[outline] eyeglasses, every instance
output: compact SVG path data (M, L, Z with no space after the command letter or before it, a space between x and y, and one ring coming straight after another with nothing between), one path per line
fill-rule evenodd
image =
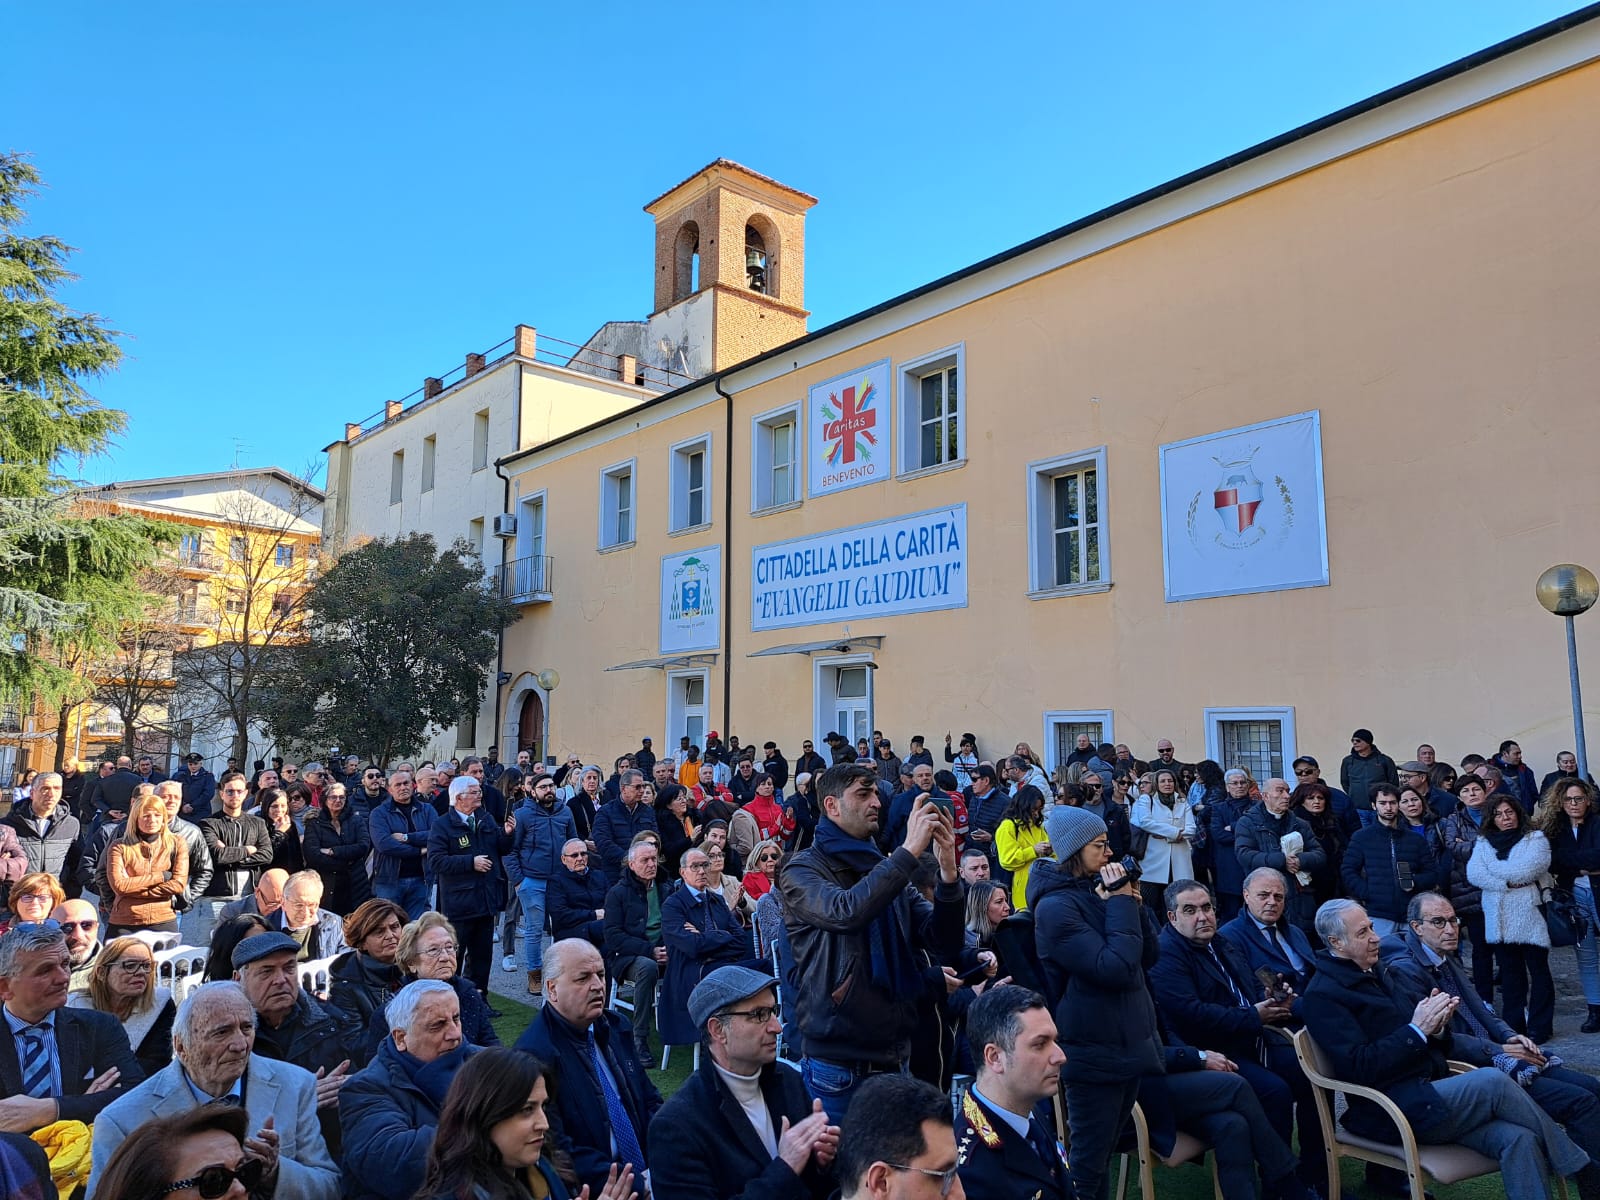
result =
M164 1196L192 1187L196 1189L203 1200L217 1200L226 1195L236 1179L248 1191L254 1191L261 1181L265 1170L265 1163L258 1159L247 1159L234 1169L215 1164L204 1168L195 1176L169 1184L156 1194Z
M772 1005L762 1006L748 1010L726 1010L719 1015L726 1017L740 1017L758 1025L764 1025L774 1017L781 1014L780 1006Z
M98 928L99 924L97 919L91 918L75 922L71 921L59 922L60 927L64 930L78 929L84 932L88 932Z
M577 851L562 855L566 858L588 858L588 851Z
M893 1163L885 1163L892 1169L897 1171L918 1173L931 1178L936 1178L940 1180L940 1197L948 1197L958 1174L958 1167L954 1166L944 1171Z
M683 863L681 869L686 872L698 873L706 871L709 866L709 862L699 862L695 863Z
M459 948L454 943L420 951L420 957L438 960L454 956Z
M1316 768L1296 768L1294 772L1297 777L1308 777L1313 776L1316 772Z
M121 959L110 965L128 974L147 974L155 968L153 962L145 960Z
M1460 916L1453 916L1449 917L1440 917L1426 918L1425 923L1435 928L1442 929L1442 928L1459 926L1462 922Z

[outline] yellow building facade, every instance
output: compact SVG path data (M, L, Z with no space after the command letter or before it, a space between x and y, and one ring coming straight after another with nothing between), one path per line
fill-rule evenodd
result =
M177 526L177 538L146 582L164 604L152 620L146 649L129 649L120 661L149 679L165 671L170 685L173 655L220 645L280 646L301 640L304 617L298 601L318 576L323 492L288 473L274 468L220 472L114 483L83 496L82 504L112 512L128 512ZM161 704L150 706L146 729L136 729L136 748L154 755L160 768L171 770L168 758L194 751L202 753L210 770L223 767L232 742L232 728L220 728L213 712L187 721ZM113 707L93 699L73 709L65 751L86 762L121 751L125 732ZM265 753L264 735L254 730L251 743ZM54 761L54 743L45 752Z
M553 751L598 759L654 737L658 753L713 729L796 752L802 739L880 729L897 742L971 730L989 755L1026 739L1054 762L1080 728L1146 755L1165 736L1187 762L1210 756L1278 775L1301 752L1334 769L1361 725L1398 759L1426 740L1451 759L1516 738L1540 769L1572 741L1561 631L1533 599L1534 580L1552 562L1600 560L1600 503L1587 480L1600 429L1599 247L1591 203L1600 185L1600 21L1536 32L1166 185L614 417L502 459L514 505L538 503L557 587L531 596L505 640L502 754L550 712ZM562 682L550 693L533 676L550 667Z

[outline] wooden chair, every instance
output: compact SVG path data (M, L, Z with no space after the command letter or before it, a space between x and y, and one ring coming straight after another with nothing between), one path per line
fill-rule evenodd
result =
M1500 1172L1499 1162L1464 1146L1419 1144L1406 1116L1393 1101L1376 1089L1332 1078L1322 1051L1306 1029L1294 1033L1293 1042L1300 1066L1312 1086L1324 1138L1329 1195L1338 1195L1340 1186L1339 1159L1348 1158L1388 1167L1406 1174L1412 1200L1423 1200L1428 1178L1445 1185ZM1339 1093L1373 1101L1393 1123L1401 1137L1398 1144L1363 1138L1341 1127L1337 1122ZM1468 1064L1451 1062L1453 1074L1473 1070ZM1565 1200L1567 1193L1565 1180L1557 1180L1559 1195Z
M1135 1154L1123 1153L1121 1157L1115 1200L1125 1200L1131 1161L1136 1153L1140 1166L1139 1178L1142 1200L1156 1200L1155 1173L1158 1166L1172 1168L1187 1164L1203 1165L1209 1148L1203 1141L1178 1130L1173 1151L1164 1157L1157 1154L1150 1143L1148 1126L1141 1108L1136 1102L1132 1109L1132 1121L1136 1137ZM1216 1172L1214 1154L1210 1163L1215 1200L1224 1200Z

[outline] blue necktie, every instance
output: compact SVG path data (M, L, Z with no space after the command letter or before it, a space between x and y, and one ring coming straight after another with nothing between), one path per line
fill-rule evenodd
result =
M51 1098L53 1083L51 1063L47 1044L48 1030L45 1026L31 1024L18 1032L23 1042L21 1061L23 1092L32 1098Z
M587 1043L590 1057L599 1079L606 1103L607 1113L617 1150L618 1161L632 1165L637 1175L646 1169L646 1162L631 1120L601 1055L592 1028L587 1033Z

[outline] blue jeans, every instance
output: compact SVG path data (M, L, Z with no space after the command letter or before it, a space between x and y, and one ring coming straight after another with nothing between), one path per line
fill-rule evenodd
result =
M1418 1141L1433 1144L1457 1142L1499 1162L1507 1200L1548 1200L1546 1180L1550 1173L1570 1178L1590 1160L1512 1078L1494 1068L1482 1068L1436 1081L1433 1089L1446 1100L1447 1114L1443 1119L1414 1128Z
M524 968L528 971L540 970L542 963L542 946L545 924L546 902L546 881L525 878L517 885L516 894L521 907Z
M856 1092L870 1075L847 1065L806 1056L801 1061L802 1079L808 1093L813 1099L820 1100L831 1123L836 1125L841 1123ZM908 1073L907 1068L902 1066L898 1073Z
M1588 933L1574 947L1582 990L1587 1004L1600 1006L1600 929L1600 917L1597 913L1593 886L1576 886L1572 890L1580 911L1589 922Z
M400 878L391 882L373 884L373 889L375 897L392 901L400 905L406 912L409 920L415 920L429 909L429 889L424 878Z

